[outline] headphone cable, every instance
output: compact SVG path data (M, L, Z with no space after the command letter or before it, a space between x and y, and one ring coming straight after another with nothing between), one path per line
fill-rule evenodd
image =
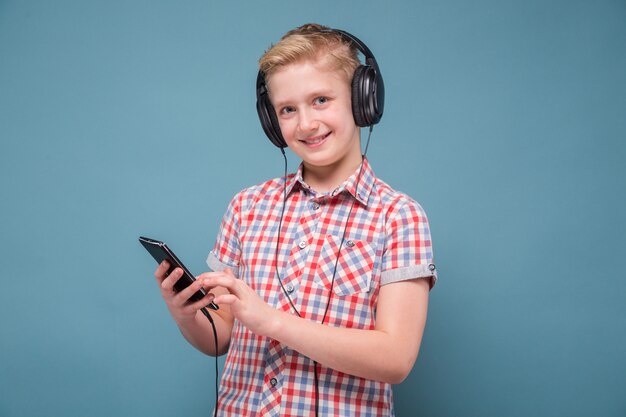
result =
M212 328L214 337L215 345L215 400L214 417L218 416L217 415L218 409L218 382L219 378L218 365L218 340L216 328L215 324L210 314L205 307L201 308L202 313L206 316L210 323Z
M284 287L278 269L278 257L280 242L282 223L284 215L287 197L287 160L284 148L280 148L284 161L283 203L279 222L276 249L275 250L275 272L282 290L288 300L291 307L298 317L302 318L301 314L295 306L289 294ZM354 198L349 209L343 231L334 266L329 293L324 313L320 324L324 324L330 305L335 278L337 270L340 253L344 243L350 218L357 198ZM358 188L370 141L373 125L370 125L364 153L362 155L362 160L356 180L354 192L355 196L358 196ZM313 361L315 392L315 416L319 416L319 388L318 365L318 361Z

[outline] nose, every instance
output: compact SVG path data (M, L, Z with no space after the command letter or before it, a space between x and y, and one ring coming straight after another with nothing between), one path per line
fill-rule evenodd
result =
M304 109L299 112L298 127L301 132L311 132L317 130L319 126L319 123L315 117L315 114L309 109Z

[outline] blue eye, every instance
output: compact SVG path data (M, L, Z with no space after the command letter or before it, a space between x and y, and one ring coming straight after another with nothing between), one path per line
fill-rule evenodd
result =
M319 97L315 99L315 103L320 105L324 104L328 102L328 98L326 97Z
M287 114L292 112L295 111L295 108L291 107L288 106L281 109L280 112L282 114Z

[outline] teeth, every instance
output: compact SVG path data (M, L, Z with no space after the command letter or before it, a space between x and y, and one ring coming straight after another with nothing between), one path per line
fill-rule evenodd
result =
M328 135L329 134L327 134L314 139L307 139L303 140L305 143L310 144L317 144L324 140Z

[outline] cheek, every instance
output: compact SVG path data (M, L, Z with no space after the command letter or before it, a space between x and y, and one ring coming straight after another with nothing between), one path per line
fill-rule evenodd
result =
M289 120L279 119L278 120L280 129L284 132L285 131L289 130Z
M283 138L287 141L291 140L294 136L295 128L295 123L291 120L281 120L280 119L279 124Z
M334 126L336 131L341 132L347 132L351 130L354 126L354 122L352 113L350 108L350 110L348 113L347 111L336 115L332 122L333 126Z

